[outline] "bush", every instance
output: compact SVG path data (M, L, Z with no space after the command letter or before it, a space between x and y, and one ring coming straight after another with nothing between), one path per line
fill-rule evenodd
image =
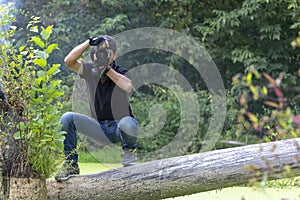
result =
M6 21L12 11L8 11L5 18L1 16L2 31L0 36L2 41L1 46L1 56L0 84L4 89L8 110L1 110L1 122L0 126L1 134L0 142L1 160L4 164L1 166L2 174L14 177L33 177L45 179L49 178L56 170L61 163L63 158L63 143L64 137L60 130L61 126L59 122L60 110L64 105L60 102L61 98L64 94L61 88L61 81L54 78L59 71L60 64L51 64L47 61L53 51L58 49L58 44L50 43L49 39L52 32L52 26L44 27L38 26L39 18L33 17L29 23L27 35L28 39L27 45L18 44L18 47L14 42L14 35L17 27L11 26L12 19ZM8 9L1 6L1 9ZM10 29L7 32L6 28Z
M299 137L300 133L300 125L299 121L300 117L299 112L299 93L300 89L292 86L293 90L289 91L282 81L284 80L284 73L280 74L277 79L264 72L260 73L252 66L244 76L240 76L240 78L234 77L234 89L238 88L242 92L238 99L241 106L238 117L239 125L237 132L239 135L246 131L250 131L261 137L266 141L273 141Z

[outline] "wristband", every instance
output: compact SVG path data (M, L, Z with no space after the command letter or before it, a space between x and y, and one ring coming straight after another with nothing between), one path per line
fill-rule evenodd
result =
M104 73L105 74L112 68L108 65L104 70L103 74Z

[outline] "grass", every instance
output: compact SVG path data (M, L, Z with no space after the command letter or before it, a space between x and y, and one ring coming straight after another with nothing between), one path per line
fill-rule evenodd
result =
M255 199L264 200L300 200L300 187L295 187L297 186L291 187L285 183L291 180L283 179L284 180L271 181L269 185L270 187L263 188L249 187L233 187L225 188L221 190L215 190L207 192L203 192L191 195L183 196L174 198L164 199L167 200L251 200ZM103 171L118 168L123 166L119 163L79 163L81 174L86 174L95 173ZM294 178L294 180L299 180L300 178ZM275 188L278 186L280 188ZM286 185L283 187L281 186Z
M80 173L81 175L95 173L104 171L121 167L123 166L119 163L79 163L80 171Z
M78 152L79 158L79 162L82 163L99 163L97 162L106 163L119 163L121 162L122 154L122 150L119 148L115 146L105 146L100 149L95 150L95 149L88 151L83 151L79 150Z

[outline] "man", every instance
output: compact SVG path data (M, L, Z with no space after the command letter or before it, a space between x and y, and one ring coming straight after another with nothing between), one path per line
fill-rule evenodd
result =
M86 116L78 113L70 112L65 113L61 118L62 130L66 132L64 143L64 152L66 159L62 168L54 178L58 181L66 180L70 177L79 174L78 159L78 155L75 150L77 145L76 131L102 144L121 143L124 154L122 163L124 167L129 166L134 164L136 160L136 140L139 129L138 124L131 111L128 99L129 94L132 89L132 82L126 75L127 70L116 64L115 60L117 55L116 42L112 37L105 35L98 37L93 37L80 44L70 51L64 60L66 66L75 72L86 81L89 94L89 101L91 113L91 117ZM91 56L92 62L84 62L80 60L81 55L92 45Z

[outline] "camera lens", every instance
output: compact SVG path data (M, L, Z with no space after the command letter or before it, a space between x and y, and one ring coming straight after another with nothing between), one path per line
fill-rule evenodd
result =
M109 58L109 51L105 49L100 49L102 50L98 50L96 53L96 56L98 60L105 60Z

